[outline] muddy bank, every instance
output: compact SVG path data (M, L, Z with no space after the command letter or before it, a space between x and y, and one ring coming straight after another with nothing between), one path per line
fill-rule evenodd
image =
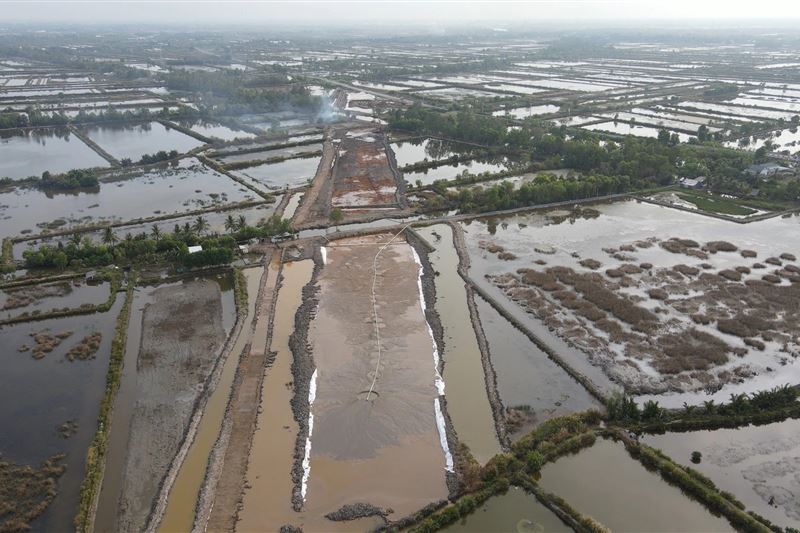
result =
M225 338L222 317L221 290L216 282L204 280L159 288L153 294L153 301L144 309L141 342L137 363L137 382L127 454L125 461L117 515L116 528L126 531L143 530L167 472L186 435L192 415L211 375Z
M315 366L308 339L309 325L314 318L319 304L318 296L319 290L317 282L323 263L321 255L317 253L314 257L314 267L310 281L302 288L302 302L295 315L294 328L289 338L289 345L292 355L291 373L293 378L294 392L290 403L293 415L298 426L291 473L293 485L292 494L292 504L295 511L300 511L303 505L304 497L302 483L304 471L302 463L305 455L306 441L309 435L309 393L312 375L314 374Z

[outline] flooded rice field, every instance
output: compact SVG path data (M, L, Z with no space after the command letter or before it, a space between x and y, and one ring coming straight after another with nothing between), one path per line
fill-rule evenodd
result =
M0 218L2 225L0 236L12 236L43 233L50 230L61 231L75 227L106 224L196 210L218 205L260 200L260 196L229 178L207 167L193 157L143 172L120 175L119 180L113 177L108 181L103 181L98 189L52 194L31 188L19 187L0 194Z
M224 141L232 141L238 139L249 139L255 137L255 134L217 122L202 120L194 121L179 121L178 124L194 131L203 136Z
M35 467L54 455L65 454L61 463L67 467L57 484L57 495L40 517L31 523L32 530L38 532L59 530L71 523L77 511L80 486L84 478L86 453L95 433L100 404L105 388L107 368L116 319L122 307L125 296L121 292L109 312L22 323L0 327L0 365L0 422L4 430L0 433L0 451L5 461ZM91 338L96 351L83 354L88 358L69 356L77 353L76 348ZM44 353L38 360L32 353ZM47 351L36 352L39 346Z
M483 298L476 296L476 304L489 349L491 361L496 375L498 392L505 409L507 427L512 437L526 434L540 423L552 418L590 409L601 409L601 404L564 370L555 363L522 332L516 328Z
M235 310L233 299L231 273L211 277L190 279L145 289L135 301L130 321L141 320L130 329L130 334L140 334L139 343L129 335L120 390L116 398L111 431L112 449L105 467L110 476L105 479L98 509L97 529L143 530L149 521L152 507L183 440L198 401L202 401L226 338L234 322ZM136 354L128 353L127 348L139 348Z
M645 398L657 398L662 405L679 406L684 402L697 403L704 399L723 399L733 392L747 392L799 381L800 369L793 337L793 314L782 308L797 288L791 251L799 249L797 217L779 218L743 225L630 200L572 209L543 211L463 224L473 264L471 277L502 301L508 302L507 311L523 309L547 327L533 331L550 347L602 389L609 387L609 378ZM731 299L748 301L748 311L730 312ZM554 342L555 330L562 342Z
M275 163L267 163L235 171L237 175L242 175L266 186L270 189L282 189L287 187L292 188L307 185L316 173L320 160L320 156L300 157Z
M496 162L485 161L477 160L458 163L454 165L447 164L418 171L406 172L402 174L407 183L414 185L420 182L424 185L430 185L439 180L445 180L449 181L455 179L464 172L474 175L485 173L495 173L509 171L509 161L503 158Z
M669 485L656 473L648 471L644 466L629 456L623 445L610 440L599 439L592 447L581 451L574 455L563 457L543 467L539 484L545 490L563 498L578 511L593 518L613 531L686 532L716 532L731 531L731 526L724 518L716 517L698 503L685 496L679 488Z
M65 128L41 128L24 131L15 130L0 132L0 178L4 177L19 180L32 176L40 176L45 171L59 173L78 168L107 167L107 161Z
M468 145L451 142L433 138L420 138L416 139L392 142L390 146L394 154L398 167L403 168L404 166L426 161L436 161L446 159L450 157L475 150L475 148Z
M450 226L441 224L420 229L419 234L437 249L429 255L433 269L440 274L435 277L436 295L436 307L442 323L444 342L444 349L442 356L444 363L443 377L447 385L448 412L460 441L468 446L473 455L482 464L501 451L489 401L481 353L473 326L467 302L467 294L464 282L457 272L459 261Z
M282 217L288 220L292 219L304 195L303 193L294 193L289 199L282 215Z
M505 493L491 498L465 518L458 522L441 530L447 533L484 533L489 532L502 533L567 532L572 530L567 526L554 514L537 500L535 496L518 487L512 487Z
M108 299L111 286L110 282L85 282L83 278L77 277L69 280L23 286L15 288L0 289L0 319L5 319L42 313L57 309L76 309L85 305L99 305Z
M203 145L204 143L177 130L169 128L158 122L153 122L141 124L107 124L84 126L82 129L89 138L114 157L119 160L126 158L137 161L144 155L164 151L168 152L175 150L181 154Z
M306 512L313 516L320 516L364 502L386 510L390 519L401 518L430 503L447 497L445 478L446 458L441 445L436 410L438 404L437 379L433 341L425 316L419 280L422 271L412 247L399 238L392 242L390 234L334 241L326 247L325 264L319 277L319 308L309 330L309 340L316 365L311 381L309 426L302 493ZM373 273L373 260L377 266L377 273ZM371 298L374 278L374 304Z
M643 442L661 450L679 463L697 470L711 479L719 488L735 495L746 507L780 526L796 527L800 520L800 480L797 475L800 470L800 421L790 419L785 421L761 426L749 426L736 429L723 429L643 436ZM698 450L703 456L698 464L691 461L691 454Z
M233 153L215 158L224 165L229 165L235 163L242 163L250 161L264 161L274 159L302 157L305 155L314 154L322 150L322 143L312 143L280 148L269 149L261 151L242 153ZM225 153L229 153L226 149Z
M246 223L251 226L269 218L273 213L280 199L270 204L264 203L252 207L205 212L200 215L188 215L115 227L112 232L119 238L124 238L127 234L136 235L143 233L149 236L156 225L162 232L173 232L176 227L185 228L191 228L196 223L198 216L202 217L208 225L207 233L212 234L216 233L221 234L226 232L225 223L228 216L232 216L236 220L243 216ZM23 258L23 251L29 249L36 249L42 244L56 245L60 242L65 243L70 239L72 235L64 235L49 237L45 235L44 237L14 243L13 249L14 257L19 259ZM102 242L104 230L96 230L80 233L82 238L88 238L97 243Z
M503 109L493 112L493 116L511 117L517 119L523 119L528 117L556 113L561 107L557 105L547 104L540 105Z
M661 128L653 126L647 126L636 124L632 125L625 122L617 122L613 121L603 122L580 126L583 128L592 131L597 131L613 133L624 135L631 135L639 137L647 137L654 138L658 137L659 132ZM688 141L690 135L684 133L671 131L670 134L675 133L682 142Z

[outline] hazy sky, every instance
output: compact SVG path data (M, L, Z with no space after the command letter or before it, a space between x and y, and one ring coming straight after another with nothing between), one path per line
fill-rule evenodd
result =
M247 23L267 26L289 22L300 24L325 22L334 23L391 22L437 24L472 22L516 22L567 19L621 21L636 19L678 19L685 20L708 19L744 19L748 20L800 18L800 0L773 0L766 2L747 0L562 0L438 1L409 0L397 1L365 0L294 0L121 0L117 1L87 0L0 0L0 22L67 22L72 23L123 22L226 24Z

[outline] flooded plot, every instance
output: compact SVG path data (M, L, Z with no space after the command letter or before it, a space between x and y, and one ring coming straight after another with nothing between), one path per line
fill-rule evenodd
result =
M499 95L496 93L475 89L470 89L458 87L443 87L445 88L428 89L417 92L420 96L427 96L439 98L446 100L458 101L468 98L493 98Z
M796 114L800 111L800 103L782 100L778 100L777 98L761 98L740 97L727 101L727 103L747 107L767 108L793 112Z
M334 207L346 208L361 207L381 207L396 206L400 203L397 194L397 181L383 133L378 131L369 131L358 134L347 134L339 138L335 146L336 153L332 172L333 188L331 203Z
M105 313L31 322L0 327L0 366L0 422L4 430L0 433L0 452L6 462L36 467L55 454L66 454L62 462L67 467L57 484L57 495L41 516L32 522L32 529L37 532L62 530L66 524L71 524L77 510L80 486L84 478L86 453L95 433L100 404L105 389L106 375L115 322L124 300L124 294L120 294L111 309ZM96 350L85 359L75 358L70 362L69 355L89 337L97 339ZM39 360L31 356L38 347L49 349Z
M18 188L0 194L0 219L2 223L1 236L14 236L24 234L38 234L50 230L61 231L74 227L111 223L196 210L218 205L260 200L262 199L250 190L192 158L121 178L102 182L98 190L83 190L62 194L51 194L31 188Z
M201 120L195 121L179 121L180 125L190 129L204 136L225 141L231 141L237 139L247 139L255 137L255 134L239 129L235 129L228 125L216 122Z
M601 409L601 404L564 370L555 363L524 334L510 323L482 298L476 295L476 302L481 322L489 348L491 361L496 374L498 391L506 413L506 425L512 438L528 433L534 427L548 419L594 408Z
M18 180L33 176L39 177L45 171L59 173L78 168L108 167L108 162L65 128L42 128L22 132L18 131L0 133L0 178L5 177Z
M746 507L780 526L795 527L800 521L800 479L796 476L800 469L800 421L790 419L785 421L761 426L750 426L737 429L724 429L644 436L643 442L661 450L677 462L697 470L711 479L720 489L734 494ZM698 450L702 455L701 461L696 464L691 461L691 454Z
M464 280L457 273L459 259L453 240L452 229L446 225L440 224L418 230L420 235L437 248L430 256L433 269L441 274L435 277L436 293L436 308L442 322L445 349L442 355L444 362L444 378L447 385L446 393L448 410L460 442L466 444L479 463L484 463L500 451L482 363L482 357L470 316Z
M546 92L546 89L529 87L523 85L505 84L487 84L483 87L488 90L494 90L513 93L521 95L528 95Z
M153 228L157 226L162 232L174 232L177 227L184 229L193 227L199 216L208 224L207 234L220 234L227 233L225 225L228 216L232 216L237 222L242 216L247 225L255 225L267 219L272 215L279 200L270 204L262 204L247 208L208 212L198 215L178 216L174 218L115 227L112 231L119 238L124 238L127 234L136 235L142 234L151 235ZM24 250L37 248L42 244L56 245L60 242L65 243L70 239L72 235L63 235L52 237L44 237L15 243L13 249L15 258L21 259ZM97 243L102 242L104 230L99 230L79 233L82 238L88 238Z
M522 107L500 110L493 112L493 116L501 116L510 117L518 119L522 119L534 116L549 114L557 112L560 108L560 106L549 104L545 104L543 105L538 105L534 106Z
M402 173L404 178L409 184L415 184L419 181L424 185L430 185L438 180L445 180L449 181L455 179L464 172L474 175L485 173L495 173L509 171L509 161L505 158L499 158L497 162L493 162L476 160L458 163L455 165L443 165L418 171Z
M445 141L433 138L420 138L406 141L392 142L390 146L395 156L398 167L403 168L404 166L426 161L436 161L449 158L455 155L473 150L475 149L467 145Z
M612 133L623 135L631 135L639 137L647 137L654 138L658 137L659 132L661 128L648 126L644 126L637 124L632 125L627 122L616 122L610 121L587 125L581 127L591 131L596 131ZM670 131L670 133L676 133L681 142L686 142L691 136L684 133Z
M771 119L776 120L780 119L789 120L797 113L740 106L692 101L686 101L676 104L676 107L686 110L697 110L703 112L718 113L760 119Z
M749 137L735 141L726 142L725 145L732 148L738 148L752 150L756 150L764 146L768 140L773 144L772 150L776 152L787 151L792 154L797 153L800 149L800 131L796 128L774 131L766 138L755 138L751 141Z
M335 241L326 247L325 264L319 278L319 309L309 329L309 338L316 366L311 387L317 391L311 408L310 463L306 472L308 487L305 508L307 513L320 516L357 503L368 503L384 509L391 509L390 520L403 517L428 504L446 497L445 464L434 406L438 398L433 342L426 319L418 279L422 272L414 250L399 237L383 249L392 236L381 235ZM372 305L373 260L380 249L374 286L376 307Z
M123 124L108 125L110 124L85 126L82 128L88 137L118 160L128 158L135 162L139 160L143 155L154 154L159 151L168 151L175 150L182 154L203 145L204 143L179 131L169 128L156 121L137 125Z
M295 193L290 197L282 215L282 217L288 220L292 219L304 195L301 193Z
M314 143L261 151L227 155L222 156L215 158L221 163L225 165L250 161L256 161L283 158L289 158L316 153L322 150L322 143Z
M141 315L141 337L137 359L133 360L137 371L127 376L135 382L129 397L119 397L120 402L130 401L130 427L125 456L121 464L108 464L107 469L122 469L114 528L128 531L144 529L161 484L183 439L198 400L203 393L235 316L230 275L220 278L202 278L160 286L151 293ZM112 424L118 421L116 410ZM109 504L115 500L109 496Z
M748 392L798 380L800 365L790 354L798 349L792 336L794 315L783 310L799 287L789 251L798 249L797 217L772 219L744 226L708 217L630 201L567 210L554 210L473 223L465 228L477 280L488 274L493 286L545 324L592 363L631 392L649 395L670 406L728 397L731 392ZM568 361L586 373L587 369L567 350ZM747 311L734 311L742 300L747 302Z
M441 530L446 533L472 533L501 532L515 533L520 532L552 532L556 533L573 531L532 495L517 487L512 487L504 494L492 497L468 516L457 523Z
M578 511L593 518L614 531L683 532L716 532L731 531L731 526L725 519L713 516L709 511L683 494L679 488L669 485L656 473L651 472L628 455L622 444L607 440L598 440L592 447L544 466L541 471L540 485L546 490L563 498Z
M70 280L4 289L0 289L0 319L4 319L26 315L45 313L52 310L68 308L75 309L84 305L95 305L103 303L109 298L110 282L86 283L81 277Z
M261 331L257 331L256 346L253 350L268 349L276 353L274 361L266 368L261 389L261 401L250 453L237 529L242 532L265 530L277 531L284 524L298 525L301 517L292 509L292 465L298 426L293 416L290 404L292 397L292 352L289 346L289 339L294 330L296 313L302 302L302 289L310 281L314 263L308 260L283 264L282 279L276 304L272 337L268 346L263 346L267 341L266 323ZM270 276L278 273L270 270Z
M235 171L235 173L245 176L272 189L292 188L306 185L314 176L320 161L320 156L291 158L277 163L263 164Z
M604 118L611 119L616 123L630 124L630 123L654 126L660 128L668 128L676 130L688 131L692 133L696 132L699 126L695 123L678 120L659 117L654 117L625 112L620 112L613 114L607 114L599 115ZM722 130L717 127L709 126L708 131L714 133ZM597 124L598 127L603 124Z

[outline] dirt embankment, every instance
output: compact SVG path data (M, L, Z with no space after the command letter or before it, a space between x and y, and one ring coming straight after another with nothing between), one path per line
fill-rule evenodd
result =
M416 250L422 265L422 289L426 304L425 317L433 333L434 340L439 354L444 353L445 347L444 332L440 317L436 308L436 292L434 278L436 274L429 259L430 245L414 231L405 231L406 238L410 245ZM455 459L456 473L446 472L446 481L450 498L454 498L461 492L462 486L459 466L465 463L459 455L458 437L448 412L446 396L442 396L440 400L441 409L445 420L445 426L448 446ZM438 371L440 376L444 374L444 360L440 358Z
M207 385L225 339L225 333L222 322L222 306L219 285L212 281L190 281L181 285L164 287L154 292L153 302L144 310L141 347L137 363L137 389L118 511L117 528L126 531L143 530L170 465L185 438L192 415Z
M256 427L260 394L265 367L271 354L265 350L252 350L254 331L259 321L267 319L267 337L272 338L272 319L280 281L280 271L277 267L268 269L263 274L267 279L263 281L258 296L249 294L249 298L257 298L255 305L255 314L240 335L248 336L239 362L219 438L212 451L206 477L198 500L197 511L193 531L234 531L241 502L253 434ZM279 251L268 259L268 263L280 264Z
M301 493L303 473L303 461L305 453L305 445L309 432L309 392L311 378L315 368L315 364L308 340L309 326L314 317L319 301L318 297L319 289L317 282L320 272L323 266L321 255L318 251L314 257L314 269L309 283L303 287L302 296L302 303L295 316L295 327L289 339L289 344L293 357L291 368L294 385L294 394L291 400L291 408L299 429L296 440L292 470L292 503L295 511L301 511L303 504L303 498Z

